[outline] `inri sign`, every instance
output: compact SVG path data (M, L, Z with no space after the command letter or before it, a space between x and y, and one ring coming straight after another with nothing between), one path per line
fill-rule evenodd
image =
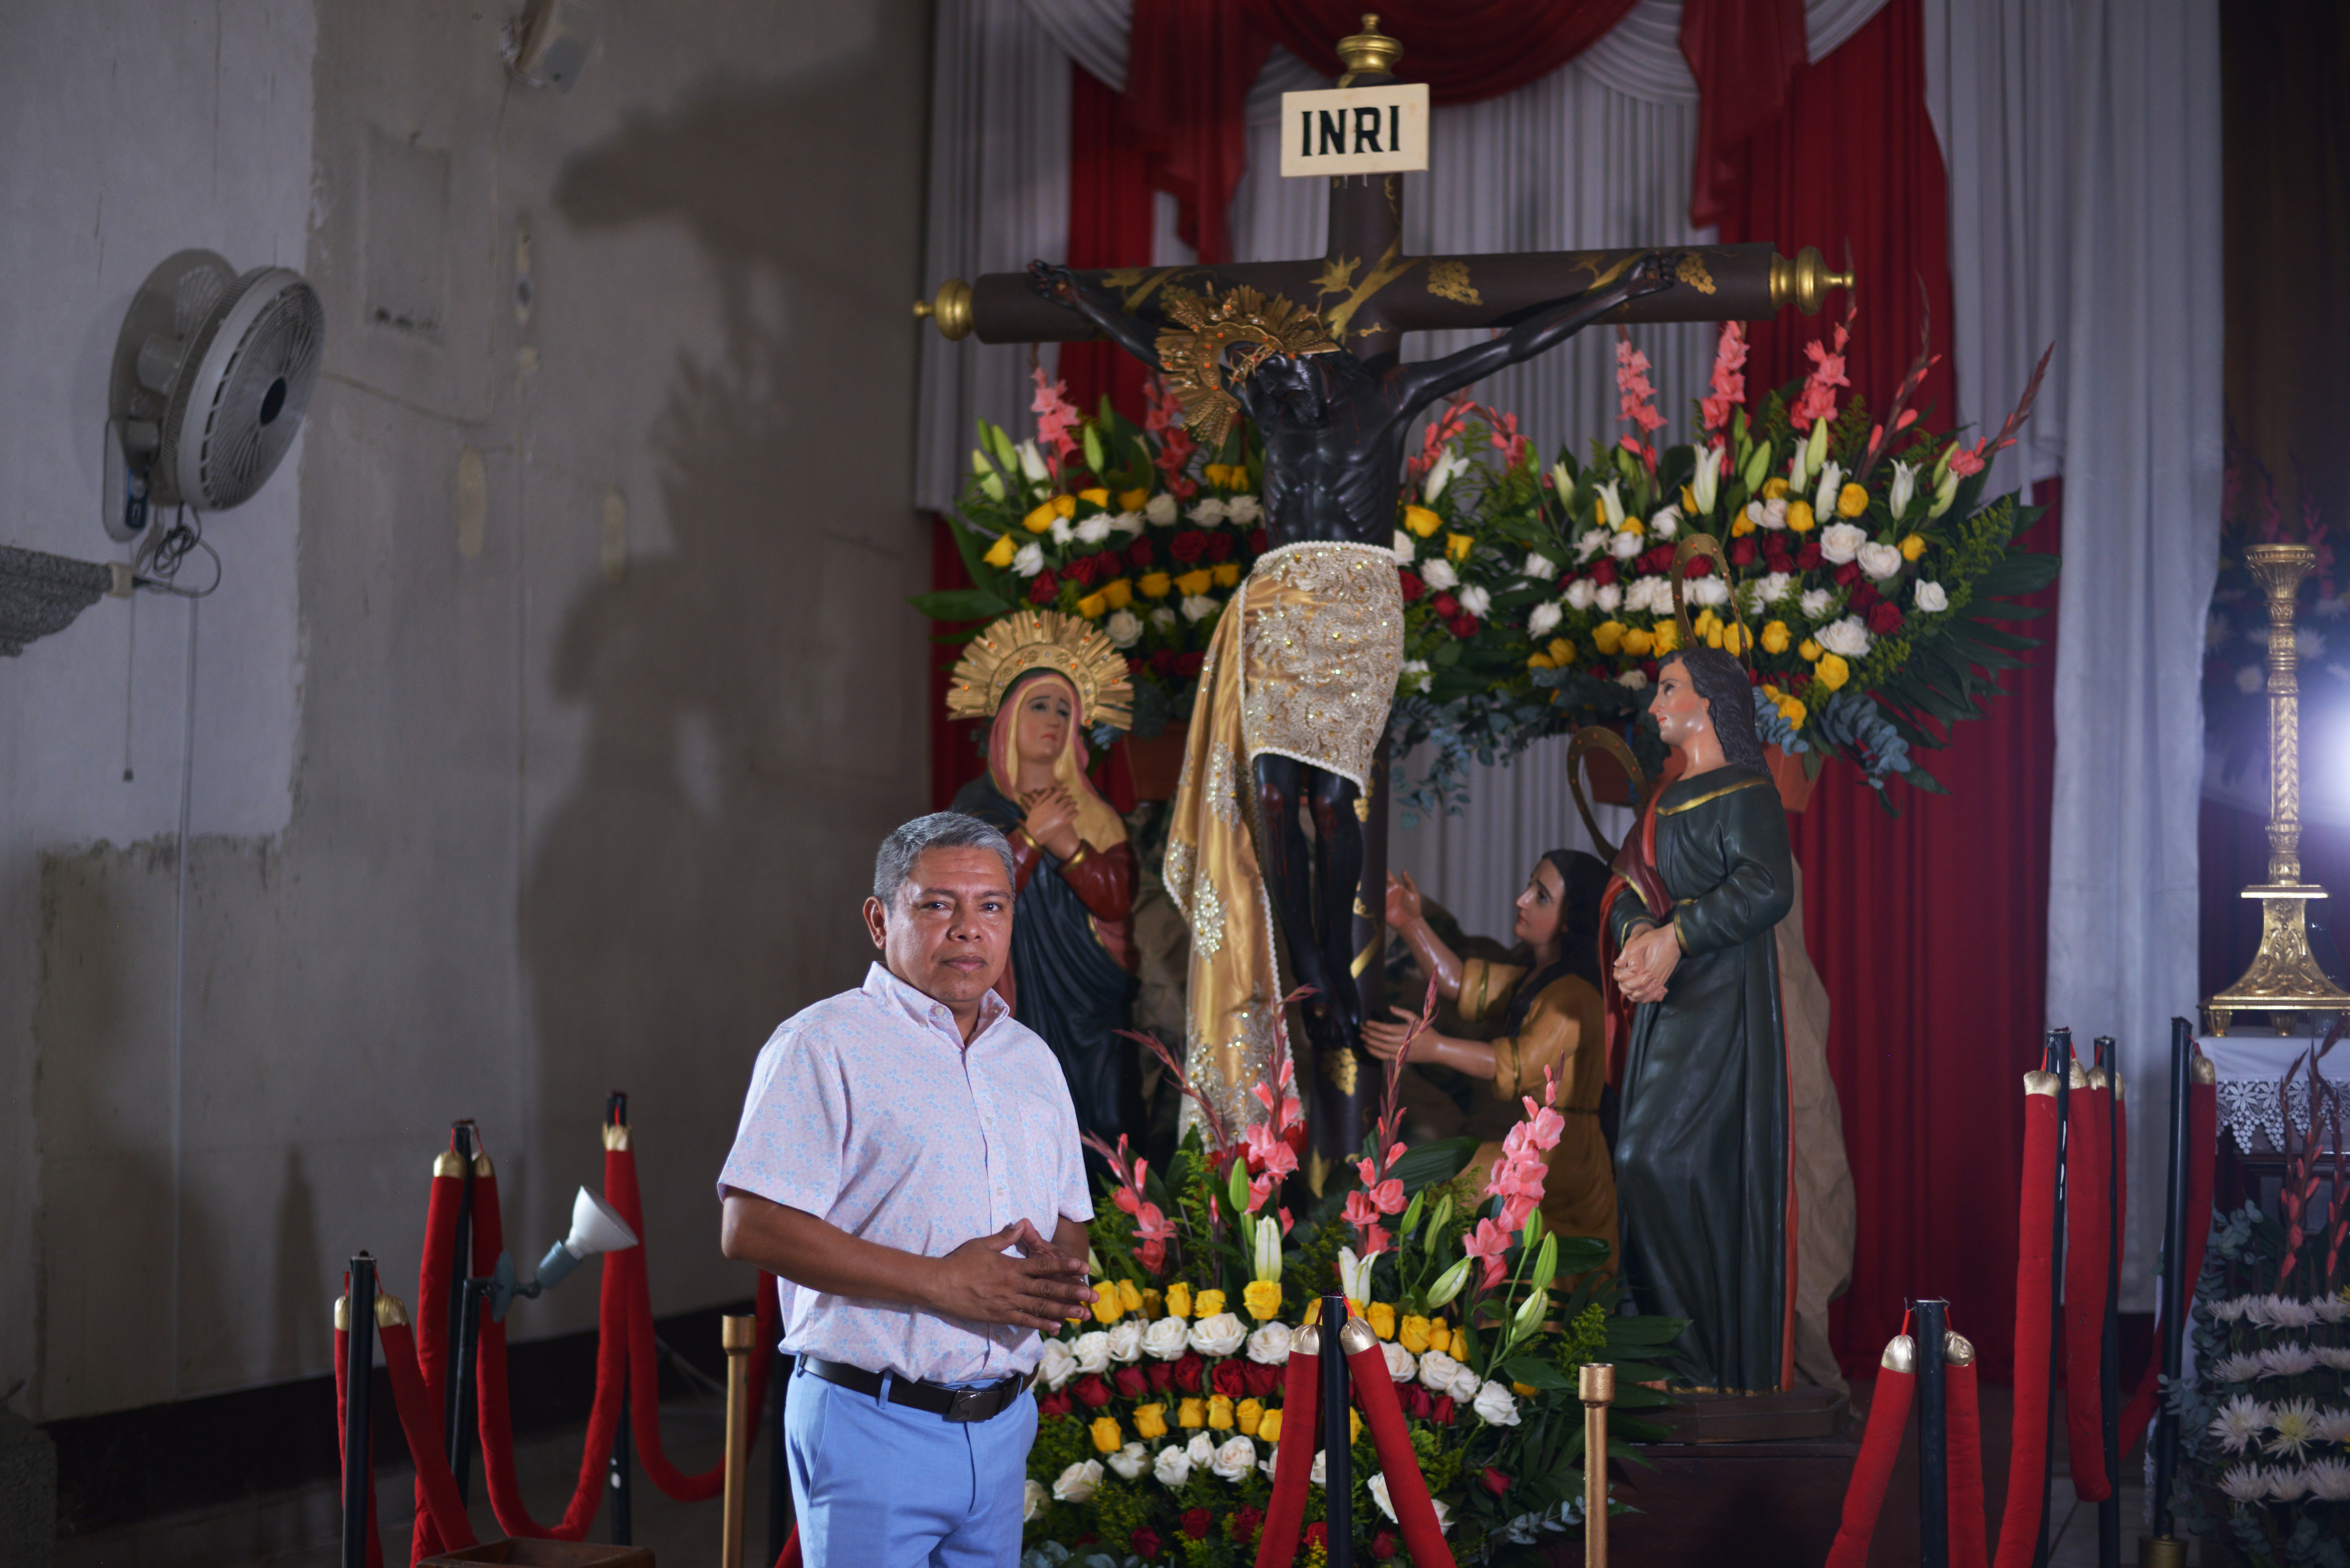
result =
M1426 83L1393 83L1382 86L1283 94L1282 176L1324 175L1336 176L1421 170L1428 168L1429 88Z

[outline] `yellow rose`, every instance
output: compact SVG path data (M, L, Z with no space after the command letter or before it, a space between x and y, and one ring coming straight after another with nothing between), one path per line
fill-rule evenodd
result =
M1723 624L1711 606L1700 609L1692 623L1692 630L1697 636L1706 637L1717 630Z
M1132 586L1127 578L1119 577L1104 585L1098 592L1112 609L1124 609L1130 604L1132 597Z
M1140 592L1147 597L1159 598L1166 597L1173 585L1170 575L1164 572L1150 572L1142 576L1138 584Z
M1450 1352L1453 1337L1445 1319L1440 1316L1431 1320L1428 1332L1428 1348Z
M1143 1295L1139 1286L1131 1280L1119 1280L1116 1286L1122 1309L1128 1313L1139 1313L1143 1305Z
M1211 569L1202 568L1182 575L1175 579L1175 587L1186 597L1194 597L1204 594L1214 581Z
M1269 1321L1278 1314L1282 1304L1282 1288L1278 1281L1252 1281L1243 1290L1243 1303L1252 1317L1260 1323Z
M1807 501L1796 500L1788 504L1786 514L1786 526L1790 532L1799 535L1809 533L1817 524L1811 505Z
M1639 517L1627 514L1617 525L1616 532L1642 536L1646 532L1645 524Z
M1610 620L1603 623L1594 630L1593 637L1596 648L1601 654L1612 656L1617 652L1627 631L1620 622Z
M1764 650L1774 655L1783 654L1788 647L1790 637L1788 628L1783 621L1774 619L1764 626L1760 638L1760 642Z
M1105 1416L1094 1419L1089 1428L1092 1442L1097 1451L1105 1454L1117 1452L1123 1447L1124 1438L1119 1423L1115 1417Z
M1350 1426L1349 1447L1359 1440L1364 1428L1360 1410L1349 1407L1349 1422Z
M1622 652L1636 658L1645 658L1655 645L1656 634L1647 629L1632 628L1624 632L1621 640Z
M1196 1315L1202 1319L1213 1316L1224 1311L1226 1300L1225 1293L1217 1289L1206 1289L1198 1293L1196 1299Z
M1001 569L1009 568L1016 553L1014 543L1008 535L1000 536L982 557L987 565Z
M1161 1293L1154 1287L1144 1287L1139 1292L1141 1314L1148 1320L1154 1321L1164 1315L1164 1299Z
M1209 1397L1206 1418L1208 1428L1218 1430L1231 1429L1235 1424L1234 1404L1230 1397L1220 1395Z
M1807 707L1802 701L1788 696L1776 704L1778 711L1793 729L1800 731L1807 717Z
M1419 505L1408 505L1404 513L1404 527L1416 535L1423 538L1432 536L1441 525L1441 517L1431 509Z
M1134 1413L1135 1428L1139 1438L1149 1439L1163 1437L1168 1430L1164 1403L1155 1402L1138 1407Z
M1430 1324L1427 1318L1415 1314L1406 1314L1401 1319L1398 1327L1399 1342L1407 1351L1416 1355L1423 1353L1429 1346L1428 1339Z
M1511 1386L1513 1392L1521 1398L1534 1398L1540 1391L1533 1386L1513 1381Z
M1259 1433L1265 1409L1261 1401L1253 1398L1243 1399L1235 1408L1234 1417L1236 1427L1243 1435L1256 1437Z
M1114 1286L1105 1281L1096 1286L1096 1298L1091 1309L1092 1317L1100 1324L1108 1325L1116 1323L1124 1314L1124 1307Z
M1445 556L1455 564L1464 562L1471 552L1474 542L1471 535L1450 532L1446 536Z
M1846 684L1850 676L1849 667L1845 659L1833 653L1824 653L1815 666L1815 673L1818 680L1831 691L1839 690Z
M1391 1340L1395 1335L1396 1315L1394 1307L1389 1303L1375 1302L1368 1305L1365 1315L1375 1334L1382 1341Z
M1177 1426L1185 1428L1198 1428L1205 1424L1205 1407L1202 1400L1195 1397L1188 1397L1180 1400L1177 1416Z
M1865 488L1857 483L1846 483L1838 493L1836 510L1839 515L1847 518L1859 517L1868 509L1868 494Z
M1245 465L1230 465L1211 463L1204 466L1203 475L1211 484L1224 488L1241 488L1245 483L1247 472Z
M1546 653L1538 651L1527 657L1527 668L1533 670L1552 669L1556 667L1555 662Z
M1143 508L1149 499L1149 490L1139 488L1119 493L1118 499L1121 511L1138 511Z
M1087 619L1097 619L1108 611L1109 606L1106 595L1098 592L1080 598L1076 606L1078 613Z
M1920 558L1928 546L1928 543L1921 535L1911 534L1899 540L1898 548L1905 560L1914 562Z
M1048 502L1040 504L1025 515L1023 520L1024 526L1032 533L1045 533L1049 529L1056 514L1054 503Z
M1545 650L1557 666L1565 667L1575 657L1575 645L1565 638L1554 638L1547 646Z
M1742 511L1733 519L1731 528L1731 534L1733 538L1745 536L1756 531L1756 523Z
M1110 500L1109 491L1103 486L1083 490L1077 493L1077 499L1089 503L1096 506L1107 509Z
M1264 1410L1260 1419L1254 1435L1259 1440L1269 1443L1277 1443L1280 1436L1283 1417L1279 1407Z
M1771 477L1764 482L1762 492L1762 497L1765 500L1779 499L1786 496L1789 489L1788 482L1783 477Z
M1753 640L1752 632L1741 623L1731 622L1721 628L1719 646L1734 656L1742 656Z
M1191 1317L1192 1303L1191 1287L1186 1282L1177 1282L1168 1287L1165 1296L1165 1308L1168 1315L1179 1318Z
M1652 640L1652 652L1660 657L1677 649L1679 645L1679 634L1678 623L1672 620L1659 620L1650 633Z
M1822 657L1823 649L1816 640L1806 639L1799 645L1798 651L1800 656L1808 661L1815 662Z
M1055 496L1049 504L1054 513L1063 519L1073 517L1076 504L1076 497L1066 493Z
M1238 562L1226 562L1216 565L1211 570L1215 586L1230 588L1238 585L1241 576L1241 567Z

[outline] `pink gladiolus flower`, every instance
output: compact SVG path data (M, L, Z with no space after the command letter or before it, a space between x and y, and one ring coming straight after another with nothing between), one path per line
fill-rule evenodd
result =
M1506 1228L1489 1218L1479 1220L1473 1231L1463 1239L1464 1251L1471 1258L1481 1260L1484 1267L1480 1288L1490 1289L1501 1281L1506 1271L1504 1259L1515 1237L1516 1228Z
M1981 472L1986 467L1986 460L1978 449L1960 447L1952 454L1950 464L1950 472L1961 477L1970 476Z
M1370 1200L1381 1215L1390 1215L1401 1212L1409 1205L1399 1179L1390 1179L1378 1184L1370 1191Z
M1653 473L1658 456L1646 439L1665 425L1665 419L1654 407L1655 389L1647 374L1651 363L1646 355L1633 348L1627 331L1619 326L1617 350L1617 380L1619 390L1618 421L1634 424L1639 435L1622 438L1625 448L1638 455Z
M1727 432L1734 408L1745 402L1745 388L1742 372L1748 352L1743 323L1733 322L1725 324L1718 342L1711 379L1711 394L1700 401L1704 428L1711 433Z
M1276 1179L1289 1175L1298 1168L1295 1154L1278 1130L1267 1123L1253 1124L1243 1131L1243 1139L1248 1160L1252 1168Z
M1804 348L1814 365L1797 403L1791 412L1791 421L1799 431L1807 429L1818 419L1835 419L1835 388L1850 388L1844 352L1849 338L1848 323L1834 327L1832 349L1815 339Z
M1359 1228L1373 1225L1381 1216L1366 1191L1358 1189L1348 1194L1343 1210L1343 1217L1347 1222Z
M1054 449L1055 472L1080 451L1080 441L1071 432L1082 423L1082 415L1068 400L1065 382L1048 382L1041 367L1032 369L1032 379L1037 389L1031 410L1038 415L1038 440Z
M1375 1256L1388 1249L1391 1241L1390 1234L1375 1223L1364 1228L1365 1245L1360 1256L1367 1259Z

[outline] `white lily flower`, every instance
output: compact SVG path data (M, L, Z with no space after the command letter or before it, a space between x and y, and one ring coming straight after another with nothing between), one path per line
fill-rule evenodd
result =
M1562 509L1571 508L1576 490L1575 482L1563 461L1554 464L1551 472L1555 491Z
M1050 475L1035 440L1020 442L1015 450L1019 459L1024 477L1031 483L1044 483Z
M1283 1272L1281 1229L1277 1218L1268 1215L1255 1216L1253 1230L1253 1280L1279 1282Z
M1947 513L1954 503L1960 483L1960 476L1953 472L1946 474L1937 486L1934 502L1928 513L1929 520L1938 519Z
M1721 449L1710 447L1700 452L1691 489L1699 514L1709 515L1714 511L1717 500L1721 465L1727 461L1727 452Z
M1342 1247L1339 1251L1337 1271L1344 1293L1353 1301L1367 1303L1370 1298L1370 1279L1374 1260L1370 1258L1357 1258L1351 1248Z
M1829 439L1828 421L1824 416L1816 420L1804 452L1807 472L1819 472L1825 459Z
M1888 504L1893 516L1898 522L1916 494L1917 465L1897 460L1893 464L1893 475L1888 496Z
M1599 504L1597 514L1602 524L1612 529L1620 528L1625 521L1625 514L1617 482L1609 481L1597 484L1595 493Z
M1430 471L1423 484L1423 501L1432 505L1451 480L1465 464L1451 445L1447 444Z
M1843 483L1844 474L1840 464L1829 460L1819 468L1819 483L1814 497L1814 509L1815 516L1823 521L1837 515L1837 502Z

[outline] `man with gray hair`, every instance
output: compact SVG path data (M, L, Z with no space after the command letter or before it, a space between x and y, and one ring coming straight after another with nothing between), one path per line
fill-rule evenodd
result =
M864 919L881 957L859 988L819 1002L783 1023L760 1054L733 1147L720 1179L723 1252L778 1275L785 1350L793 1359L785 1431L803 1559L808 1565L1010 1564L1020 1555L1026 1459L1038 1418L1028 1387L1042 1350L1037 1335L1089 1307L1085 1222L1092 1217L1073 1106L1055 1056L992 991L1008 959L1014 905L1012 851L1000 832L972 816L940 812L905 824L882 843Z

